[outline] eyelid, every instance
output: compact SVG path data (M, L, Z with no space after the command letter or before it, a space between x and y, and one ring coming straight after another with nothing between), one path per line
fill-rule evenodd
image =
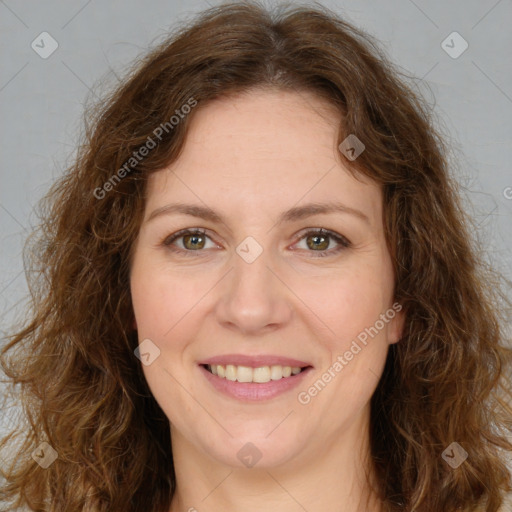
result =
M197 234L203 235L211 240L215 243L212 237L210 236L205 228L185 228L172 234L167 236L163 239L162 244L171 247L172 243L181 238L187 235L193 235ZM181 249L177 249L184 252L203 252L201 251L185 251Z
M296 236L298 239L295 245L305 239L308 235L327 236L332 239L338 244L337 247L320 251L311 251L305 250L305 251L314 255L313 257L326 257L332 255L336 255L344 249L352 248L352 242L342 234L323 228L306 228L300 232Z
M299 241L303 239L306 235L314 234L321 235L326 235L348 246L351 245L350 240L343 235L337 232L324 228L306 228L300 231L296 236L299 240Z

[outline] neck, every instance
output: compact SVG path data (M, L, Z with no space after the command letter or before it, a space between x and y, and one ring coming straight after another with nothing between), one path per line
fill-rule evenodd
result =
M259 512L263 510L278 510L282 512L296 512L303 509L312 512L331 510L343 512L381 512L380 502L370 490L367 475L372 479L373 473L369 458L369 411L365 410L360 417L342 432L335 432L330 439L319 440L309 451L307 449L283 465L264 468L237 468L225 465L203 453L171 427L172 446L177 486L172 501L170 512L212 512L220 510L227 512Z

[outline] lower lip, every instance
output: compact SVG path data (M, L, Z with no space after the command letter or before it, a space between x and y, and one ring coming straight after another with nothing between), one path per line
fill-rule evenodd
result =
M200 365L199 368L203 374L216 390L226 395L239 400L246 401L258 401L269 400L290 390L296 387L303 381L305 374L309 373L312 367L307 368L298 374L278 380L265 383L243 383L222 378L215 375L210 372L204 367Z

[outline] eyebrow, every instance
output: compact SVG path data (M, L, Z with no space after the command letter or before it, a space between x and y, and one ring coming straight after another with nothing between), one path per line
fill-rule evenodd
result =
M370 225L370 220L362 211L347 206L341 203L335 202L328 202L326 203L310 203L300 206L294 207L282 213L277 220L277 224L301 220L317 214L342 213L352 215ZM217 223L221 223L226 224L224 219L221 215L210 208L205 206L180 203L173 203L156 209L150 214L146 222L163 215L180 214L187 215Z

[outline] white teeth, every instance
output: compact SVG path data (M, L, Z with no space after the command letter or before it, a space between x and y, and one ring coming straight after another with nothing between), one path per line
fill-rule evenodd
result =
M253 369L250 367L242 366L238 366L236 372L236 380L240 382L252 382L253 380Z
M282 367L278 365L276 366L275 367L274 365L270 367L271 379L274 380L280 380L282 377Z
M265 366L263 367L259 367L254 369L253 374L253 382L261 383L265 383L270 381L270 370L269 366Z
M227 365L226 368L225 374L225 378L231 381L235 381L237 377L237 368L233 365Z
M252 382L257 383L266 383L272 380L279 380L300 373L302 369L299 367L295 367L276 365L253 368L245 366L227 365L207 365L212 374L219 376L217 377L225 378L231 381L235 381L248 383Z

